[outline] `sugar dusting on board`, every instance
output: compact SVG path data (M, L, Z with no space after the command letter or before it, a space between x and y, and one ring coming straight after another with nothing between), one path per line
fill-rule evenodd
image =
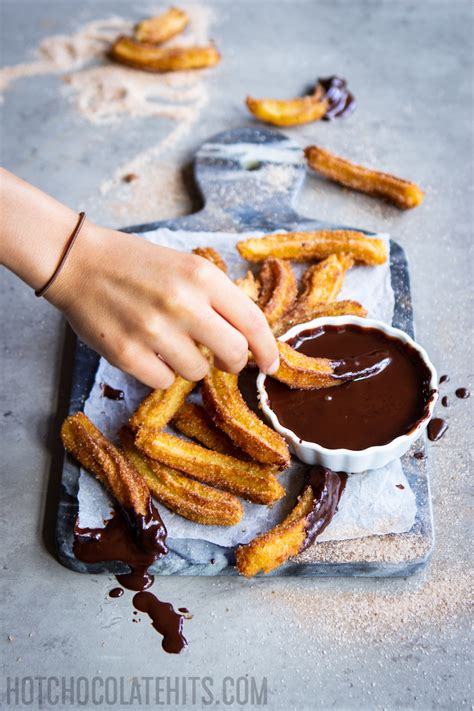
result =
M108 49L118 35L130 33L135 22L143 17L139 12L130 18L114 16L86 23L70 34L54 35L43 40L36 49L33 59L0 70L0 89L6 102L9 88L18 80L47 75L59 75L58 89L85 120L97 127L95 136L106 135L106 126L128 120L145 119L160 120L160 136L165 125L167 130L163 138L148 145L138 144L135 155L115 167L112 173L81 207L91 214L98 210L113 215L113 221L130 223L176 216L191 211L191 202L178 166L184 162L182 144L196 123L208 101L208 78L212 70L197 70L184 72L157 74L140 71L116 64L107 58ZM214 16L210 7L196 3L184 8L190 16L189 25L181 35L170 40L168 44L190 45L207 43ZM133 174L140 178L128 183L122 179L128 174ZM171 122L169 129L165 122ZM107 204L102 203L106 196Z

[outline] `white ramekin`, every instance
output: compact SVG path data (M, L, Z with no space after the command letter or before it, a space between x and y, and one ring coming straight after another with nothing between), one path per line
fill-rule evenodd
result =
M285 342L302 332L315 328L330 325L355 325L365 328L376 329L410 346L417 351L431 374L429 388L432 393L428 402L426 413L412 430L384 445L373 446L363 450L335 449L328 449L316 443L302 440L291 430L281 425L275 412L270 408L268 395L265 386L266 375L260 372L257 378L257 388L261 409L275 430L285 438L294 454L303 462L312 465L319 464L335 471L343 471L349 473L359 473L367 470L380 468L403 455L426 429L431 418L438 395L438 380L436 371L425 350L404 332L379 321L352 316L340 316L336 317L321 317L305 323L296 325L278 339Z

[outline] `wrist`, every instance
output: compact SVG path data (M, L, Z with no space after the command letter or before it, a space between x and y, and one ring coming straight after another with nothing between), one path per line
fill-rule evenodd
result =
M84 288L90 288L93 283L93 274L105 264L106 252L107 230L96 225L86 219L78 236L60 272L54 282L45 294L45 298L56 307L64 311L68 310L75 301L83 296Z

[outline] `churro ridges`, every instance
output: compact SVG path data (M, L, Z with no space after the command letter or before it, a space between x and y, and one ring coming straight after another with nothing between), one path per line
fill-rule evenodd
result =
M137 430L142 426L147 426L148 428L161 429L167 425L182 405L188 395L197 384L187 380L177 375L171 386L166 390L153 390L141 403L130 419L129 423L132 430Z
M317 231L278 233L270 234L263 237L246 239L237 243L237 249L242 258L252 262L259 262L271 257L293 260L299 262L325 259L332 254L348 254L354 261L370 265L384 264L388 257L388 250L387 245L383 239L369 237L360 232L349 230L318 230Z
M243 507L240 501L234 496L189 478L178 471L149 458L135 446L133 434L128 428L122 428L120 435L122 446L127 457L146 482L150 491L157 500L172 511L187 519L203 525L212 525L231 526L237 524L243 516Z
M238 446L259 462L276 466L280 468L286 468L290 462L290 456L287 444L281 436L263 422L246 404L238 388L238 379L236 375L223 372L213 367L203 381L202 394L204 405L218 427L224 431L233 441Z
M115 447L92 423L81 411L65 419L61 429L61 437L65 449L73 455L85 469L93 473L119 503L125 508L143 516L147 515L150 499L150 493L143 479L120 450Z
M284 496L284 490L274 475L271 467L252 462L244 461L208 449L189 441L187 441L168 433L152 431L142 426L135 441L138 448L151 458L187 474L197 480L225 490L254 503L270 504Z
M265 315L270 326L277 322L291 306L296 298L297 290L297 284L296 277L290 262L283 260L274 258L270 258L264 261L259 276L259 280L261 284L261 291L257 302Z

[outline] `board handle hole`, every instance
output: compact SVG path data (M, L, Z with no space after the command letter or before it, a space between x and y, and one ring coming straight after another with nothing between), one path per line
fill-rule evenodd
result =
M244 162L243 161L242 166L243 168L248 171L252 171L259 170L262 166L262 162L257 160L248 160Z

